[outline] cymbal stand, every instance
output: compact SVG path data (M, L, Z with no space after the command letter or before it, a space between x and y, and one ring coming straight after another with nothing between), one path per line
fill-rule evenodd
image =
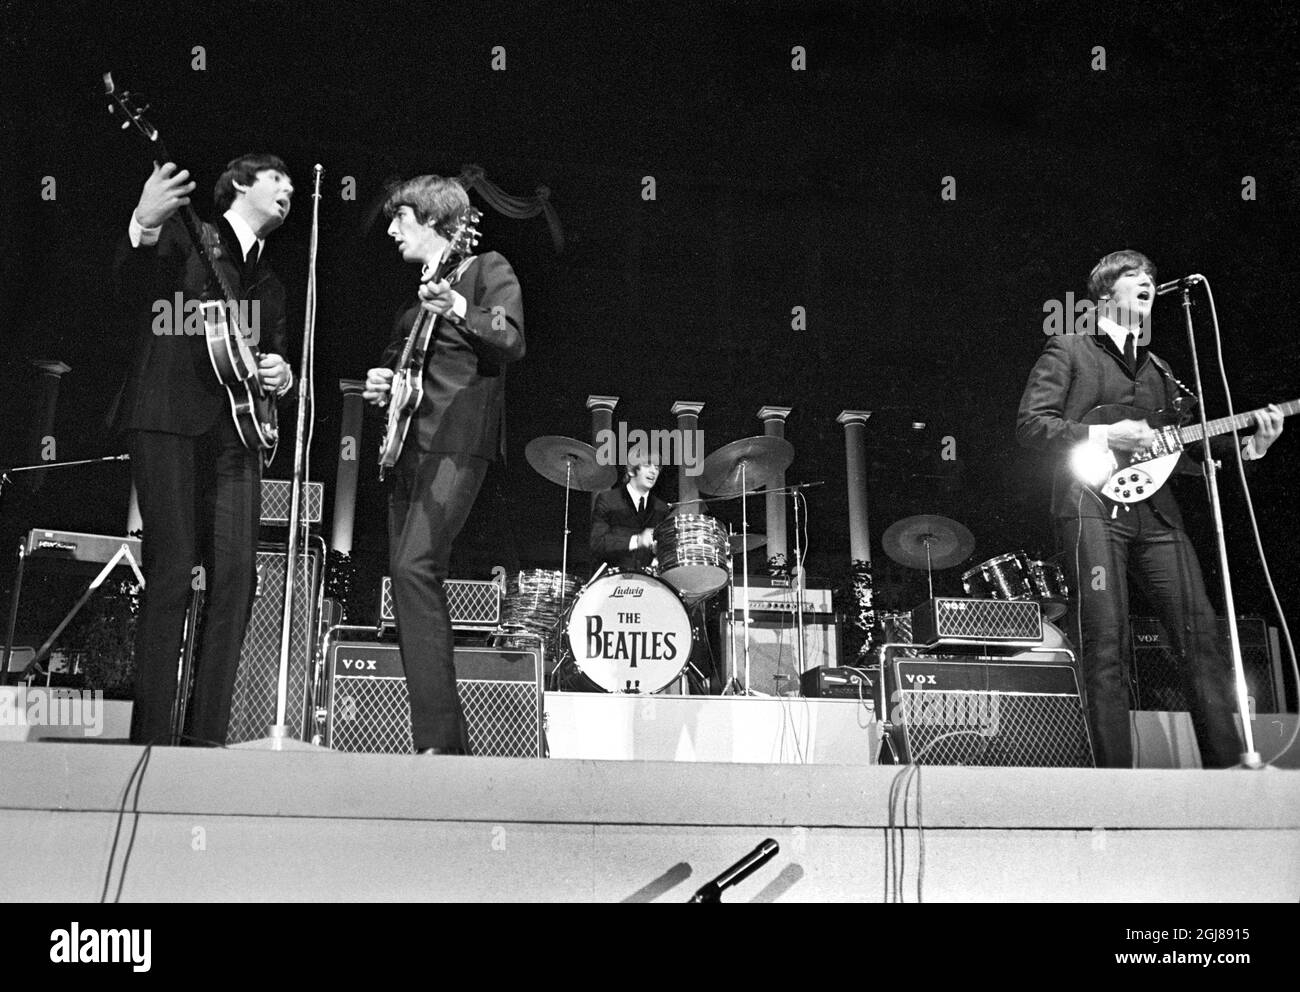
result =
M565 456L566 475L565 486L564 525L563 534L562 563L559 591L561 603L564 604L564 585L567 574L567 550L570 532L570 497L573 462L573 455Z
M796 616L797 646L796 650L797 670L801 676L806 671L804 621L805 597L805 578L803 564L803 552L801 547L799 506L802 492L797 489L792 492L794 503L795 566ZM805 519L807 513L805 504Z
M932 565L930 547L932 538L930 535L926 535L923 540L926 550L928 586L930 599L934 598L933 586Z
M743 643L745 671L744 693L749 695L751 678L750 645L750 596L748 562L749 555L747 550L748 538L747 498L748 494L746 478L746 460L740 460L741 478L742 506L742 554L744 601L744 620Z

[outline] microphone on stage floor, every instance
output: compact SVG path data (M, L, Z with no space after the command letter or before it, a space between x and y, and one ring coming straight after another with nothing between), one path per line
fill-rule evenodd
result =
M688 903L713 903L720 902L721 893L726 889L738 883L762 866L779 852L779 844L774 840L768 837L745 856L698 890Z
M1155 295L1158 296L1181 289L1184 285L1191 285L1203 281L1203 277L1197 273L1158 285L1155 290Z

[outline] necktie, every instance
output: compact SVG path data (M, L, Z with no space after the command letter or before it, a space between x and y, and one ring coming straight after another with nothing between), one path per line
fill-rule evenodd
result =
M243 275L243 280L245 284L250 282L257 267L260 253L260 245L255 241L250 248L244 262Z
M645 508L645 497L643 496L638 499L638 515L643 515Z
M1131 374L1136 375L1137 365L1135 343L1135 334L1131 332L1125 338L1124 354L1125 360Z

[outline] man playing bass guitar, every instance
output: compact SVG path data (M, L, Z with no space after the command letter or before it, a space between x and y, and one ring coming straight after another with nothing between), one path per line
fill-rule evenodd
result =
M1173 641L1205 768L1235 765L1242 746L1235 727L1231 667L1218 642L1218 622L1207 596L1200 566L1170 487L1153 486L1150 493L1114 493L1136 502L1115 501L1076 478L1080 456L1144 452L1157 438L1148 421L1129 416L1110 423L1090 423L1089 410L1112 403L1149 410L1181 410L1187 419L1194 403L1163 360L1147 351L1149 322L1156 291L1154 265L1141 253L1121 250L1104 256L1091 271L1087 290L1095 305L1093 334L1051 334L1031 373L1019 407L1017 438L1023 446L1049 452L1058 459L1051 508L1060 549L1066 554L1066 579L1074 594L1065 623L1080 655L1089 725L1098 767L1133 767L1129 704L1129 575L1138 581ZM1282 431L1282 412L1273 407L1253 413L1257 431L1244 443L1244 458L1260 459Z
M135 353L112 419L114 428L126 431L143 525L143 569L146 581L135 646L136 681L131 738L137 744L170 743L179 656L189 598L193 589L205 590L205 621L195 669L190 736L197 743L224 744L239 659L255 593L256 549L260 516L262 453L242 439L231 414L231 393L219 382L208 352L197 302L222 298L221 280L238 298L222 302L247 320L246 330L261 350L256 376L269 395L282 396L292 385L292 374L285 358L285 289L260 255L265 239L285 221L294 189L283 162L273 155L248 154L230 162L215 184L214 201L223 215L215 226L189 218L204 244L198 245L177 211L187 211L195 184L171 162L155 167L144 186L115 261L115 277L135 338Z
M402 355L414 353L408 342L412 331L428 330L428 344L421 357L422 394L404 439L385 439L384 451L397 451L389 509L390 566L398 635L411 705L413 744L419 754L468 754L469 742L455 677L454 642L444 587L452 545L466 520L492 460L504 452L504 380L506 364L524 357L522 294L511 265L496 251L461 259L450 252L471 204L463 188L453 180L430 175L415 177L395 187L385 205L389 232L404 261L423 265L418 300L398 316L393 340L382 357L385 366L369 369L363 395L371 404L385 405L393 391L394 367ZM424 312L437 318L431 328L416 319Z

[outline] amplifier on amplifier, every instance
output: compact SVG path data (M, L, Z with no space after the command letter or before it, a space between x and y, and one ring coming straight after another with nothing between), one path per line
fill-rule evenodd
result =
M874 705L874 681L868 668L817 666L801 674L801 694L808 698L836 698L859 699Z
M912 610L912 637L915 644L1002 644L1012 646L1030 646L1041 643L1044 637L1040 603L1032 601L1014 601L961 598L931 598Z

